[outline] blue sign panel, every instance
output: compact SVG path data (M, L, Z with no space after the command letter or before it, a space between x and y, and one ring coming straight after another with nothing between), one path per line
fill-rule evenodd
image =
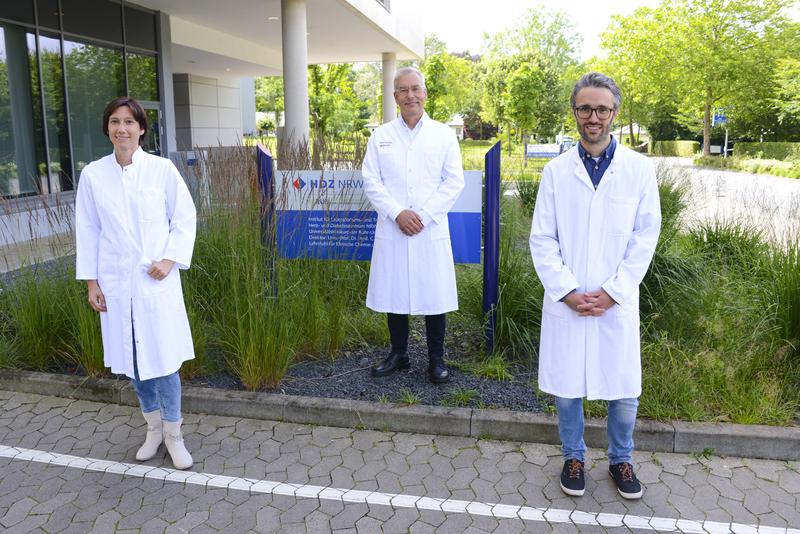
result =
M560 144L526 144L526 156L529 158L547 158L549 159L557 157L560 153Z
M371 258L377 215L363 194L363 180L359 171L292 171L279 174L276 181L276 198L280 200L276 206L277 224L277 242L280 255L287 258L311 257L321 259L367 260ZM482 172L468 170L465 174L465 188L448 216L454 259L455 263L481 263L481 216Z

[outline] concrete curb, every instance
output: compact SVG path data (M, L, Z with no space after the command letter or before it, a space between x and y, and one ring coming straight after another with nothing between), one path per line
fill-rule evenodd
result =
M183 408L186 412L351 428L498 439L551 444L559 444L556 418L551 415L513 411L429 406L402 406L351 400L319 398L183 386ZM708 423L693 423L678 421L667 423L641 419L637 423L634 437L637 450L654 452L699 453L711 450L718 455L793 461L800 460L800 428ZM97 379L15 370L0 370L0 390L12 391L137 406L138 402L128 379ZM607 440L604 419L588 419L585 425L585 441L589 447L607 448Z

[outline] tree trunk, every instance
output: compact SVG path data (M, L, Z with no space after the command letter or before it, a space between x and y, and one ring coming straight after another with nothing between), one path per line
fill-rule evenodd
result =
M710 156L711 128L711 114L712 96L711 89L707 89L706 94L706 98L704 108L703 137L703 156Z

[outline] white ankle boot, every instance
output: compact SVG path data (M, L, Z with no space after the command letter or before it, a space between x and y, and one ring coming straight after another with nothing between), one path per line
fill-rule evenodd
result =
M136 454L136 459L140 461L149 460L155 456L159 447L163 440L162 422L160 410L156 410L148 413L143 413L144 418L147 423L147 430L145 442L138 450Z
M164 441L173 463L175 469L187 469L193 465L193 460L190 454L184 444L181 429L182 420L175 422L163 421L164 433Z

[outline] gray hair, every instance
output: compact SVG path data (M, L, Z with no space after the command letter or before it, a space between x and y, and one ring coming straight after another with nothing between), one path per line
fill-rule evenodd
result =
M621 102L621 93L619 88L613 79L599 72L590 72L582 76L574 86L571 96L571 107L575 109L576 97L579 91L584 88L591 87L604 88L609 90L613 95L615 104L613 109L619 109Z
M404 67L397 70L394 76L393 81L393 86L396 91L397 85L399 79L405 75L413 73L417 75L421 81L421 84L424 89L425 85L425 80L424 76L421 71L413 67Z

